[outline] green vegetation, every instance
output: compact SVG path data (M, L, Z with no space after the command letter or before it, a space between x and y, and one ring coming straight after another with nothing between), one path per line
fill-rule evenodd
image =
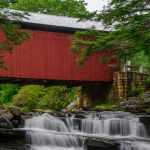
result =
M50 109L54 111L60 111L65 108L68 105L74 100L76 100L76 88L68 88L64 86L60 86L45 88L44 86L34 85L25 86L21 88L20 88L16 85L7 84L3 84L2 86L1 84L0 97L0 104L4 106L11 106L11 105L20 107L24 111L31 111L34 109Z
M115 108L115 102L109 102L111 103L104 104L100 104L95 106L93 110L96 111L110 110L114 110Z
M96 31L93 26L92 30L88 29L85 31L77 31L74 36L71 37L73 46L72 44L71 49L74 54L79 54L76 60L78 63L79 67L84 66L86 62L89 58L95 54L99 58L101 63L103 64L110 61L112 59L125 60L125 55L129 59L133 58L135 54L142 52L146 55L149 60L150 58L150 43L149 45L150 37L150 8L149 10L150 3L149 1L135 0L110 0L107 5L102 11L98 12L93 12L87 15L81 16L81 20L87 21L88 20L93 20L99 22L103 22L103 27L111 32L107 33Z
M131 96L137 96L140 92L140 88L136 87L138 88L132 88L131 92L130 93Z
M35 12L54 15L60 16L77 17L77 18L81 15L86 15L90 13L86 10L87 3L84 2L84 0L51 0L16 0L15 4L14 2L11 8L17 10L27 11L31 12Z

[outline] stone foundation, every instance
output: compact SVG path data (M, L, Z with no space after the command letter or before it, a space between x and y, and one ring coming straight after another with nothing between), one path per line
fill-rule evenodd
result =
M134 72L115 72L114 75L113 82L99 82L99 84L93 85L81 86L77 88L77 100L78 100L77 104L78 108L94 106L98 104L113 102L118 102L123 99L127 99L128 97L133 96L132 93L133 90L136 90L140 92L145 91L150 89L150 84L147 83L146 80L147 79L149 75L147 74L138 73Z
M82 86L81 88L81 86L77 88L77 97L78 101L77 104L78 108L87 107L94 106L101 103L108 103L109 101L109 92L111 88L112 82L104 82L94 85Z
M109 96L110 101L116 101L124 99L128 99L127 98L135 95L132 95L133 91L135 91L135 90L140 92L145 91L150 89L150 84L147 83L146 80L147 79L149 75L147 74L138 73L134 72L117 72L115 73L114 74L113 83L110 91Z

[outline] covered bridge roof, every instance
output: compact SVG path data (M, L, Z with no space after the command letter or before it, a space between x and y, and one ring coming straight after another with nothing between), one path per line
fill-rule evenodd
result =
M105 29L102 23L102 22L87 21L85 22L82 21L80 22L77 21L80 19L76 18L69 17L59 16L45 14L35 13L29 12L30 16L26 16L29 18L27 19L24 18L21 22L23 28L32 29L38 30L36 29L38 29L46 31L62 32L69 33L73 33L77 30L85 30L87 28L91 28L89 27L95 26L97 30L102 31L108 31L108 29ZM13 11L17 12L21 12L23 11L10 10Z

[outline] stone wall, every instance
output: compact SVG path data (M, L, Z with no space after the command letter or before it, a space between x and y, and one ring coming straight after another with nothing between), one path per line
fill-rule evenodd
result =
M94 85L81 86L77 88L77 104L78 108L85 107L95 106L96 105L102 103L108 103L109 101L109 93L112 83L113 82L101 82L101 83Z
M118 101L128 97L133 96L132 93L133 93L132 91L138 90L140 92L145 91L150 89L150 84L147 83L146 80L149 75L147 74L138 73L134 72L118 72L114 73L113 83L111 89L109 93L109 97L110 101Z
M134 72L115 72L114 75L113 82L99 82L99 84L83 86L78 87L77 90L77 100L78 100L77 104L78 108L84 107L88 107L97 105L97 104L113 102L118 102L123 99L132 96L131 93L132 90L135 89L139 90L140 92L145 91L150 89L150 85L146 82L146 80L149 75L147 74L138 73Z

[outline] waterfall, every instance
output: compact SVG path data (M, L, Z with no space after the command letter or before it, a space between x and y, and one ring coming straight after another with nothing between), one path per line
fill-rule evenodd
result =
M148 131L145 125L139 122L139 116L130 113L122 112L92 112L86 113L84 119L79 118L75 118L77 115L63 115L66 117L62 118L57 117L47 114L45 114L26 120L25 125L25 129L27 130L26 135L26 140L27 144L31 146L31 150L88 150L84 145L84 139L89 138L101 138L117 140L123 140L120 145L119 150L150 150L150 145L149 141L145 142L141 142L149 139ZM137 141L143 139L139 142Z
M139 142L135 142L131 143L132 142L128 143L129 144L125 143L127 144L121 143L120 148L120 150L150 150L150 144L146 143L142 142L144 143Z
M128 135L143 137L143 138L147 138L148 137L147 132L145 126L141 123L140 123L138 119L131 120L127 120L123 119L114 118L112 119L100 120L88 119L84 119L82 120L81 131L85 133L94 134L102 134L113 135L130 136Z
M66 126L63 121L62 121L51 115L47 114L43 114L43 115L35 117L26 121L25 126L25 128L36 129L37 127L37 129L52 130L60 132L68 132L68 130Z
M57 134L60 133L67 133L69 132L67 127L64 122L57 118L48 114L44 114L44 115L39 116L26 120L25 125L25 129L29 129L32 131L27 131L26 134L26 140L27 144L32 145L31 150L82 150L82 142L79 138L75 136L62 134ZM55 133L52 132L52 134L50 131L56 131Z

